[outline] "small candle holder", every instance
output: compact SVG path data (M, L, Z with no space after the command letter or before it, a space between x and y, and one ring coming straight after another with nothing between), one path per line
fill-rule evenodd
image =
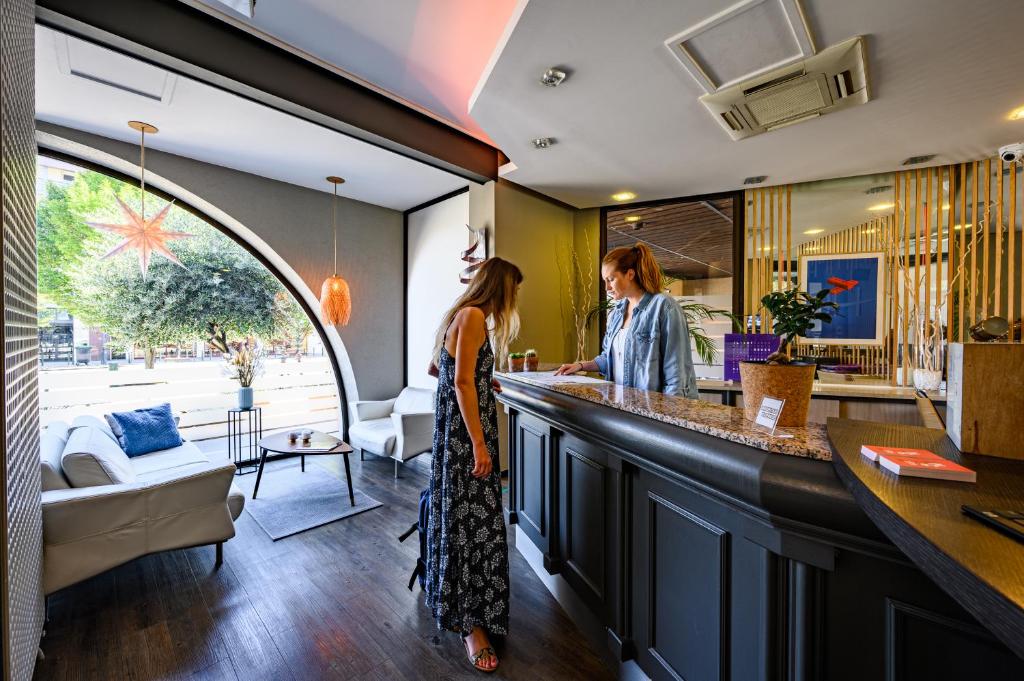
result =
M295 443L298 439L300 435L300 431L290 431L286 434L290 443Z

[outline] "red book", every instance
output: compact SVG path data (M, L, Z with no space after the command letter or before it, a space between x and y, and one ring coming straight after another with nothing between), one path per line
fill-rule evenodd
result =
M907 476L948 480L970 482L976 482L976 475L974 471L929 452L918 450L914 455L892 454L881 454L879 458L880 466L900 476Z
M873 461L878 461L880 456L897 456L920 457L934 457L938 456L929 450L906 448L888 447L872 445L862 445L861 450L861 454Z

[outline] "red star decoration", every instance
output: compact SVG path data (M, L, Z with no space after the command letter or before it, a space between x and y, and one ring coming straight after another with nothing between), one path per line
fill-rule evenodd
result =
M169 203L154 216L147 220L138 214L119 198L115 197L127 220L125 224L112 224L88 222L89 226L122 235L126 238L100 258L105 259L128 249L138 249L140 265L144 279L147 275L151 254L154 252L184 268L182 264L167 246L167 241L195 236L188 233L164 231L161 226L173 204Z

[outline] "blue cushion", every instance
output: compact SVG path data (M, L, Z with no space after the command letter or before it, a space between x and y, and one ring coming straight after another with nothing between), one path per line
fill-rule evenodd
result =
M123 449L129 457L139 456L151 452L180 446L182 442L168 403L157 406L126 412L115 412L111 415L121 428L123 440Z

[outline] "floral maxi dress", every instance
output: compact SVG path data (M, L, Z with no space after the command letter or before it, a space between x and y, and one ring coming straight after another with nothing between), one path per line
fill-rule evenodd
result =
M478 354L475 371L478 406L487 448L493 463L492 472L484 478L473 478L474 459L473 446L459 407L454 386L455 360L443 347L440 356L430 486L431 492L427 535L426 604L431 608L439 629L468 633L476 625L493 634L507 635L509 603L508 549L503 515L499 467L497 413L490 379L495 355L486 339Z

